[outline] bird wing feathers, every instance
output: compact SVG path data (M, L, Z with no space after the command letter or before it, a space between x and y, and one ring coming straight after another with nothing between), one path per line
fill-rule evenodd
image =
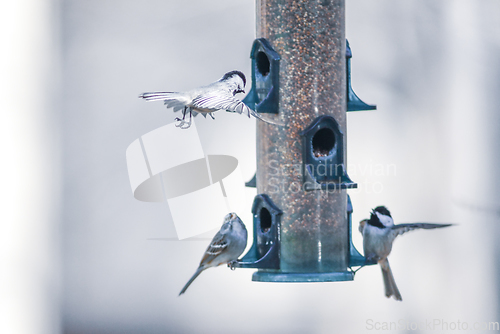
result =
M173 108L174 113L188 106L190 112L195 116L202 111L202 115L206 117L206 112L213 112L219 110L224 110L241 114L246 113L248 117L252 116L266 123L277 125L284 125L280 123L265 119L240 100L228 93L223 93L219 91L209 94L201 94L191 100L192 94L175 92L157 92L143 93L138 97L150 101L155 101L162 100L167 108Z
M284 125L264 118L241 101L234 97L228 94L218 94L206 95L201 95L195 98L192 102L192 107L196 109L214 110L225 110L231 112L235 112L240 114L245 113L249 116L248 117L252 116L266 123L276 125Z
M206 251L201 261L200 266L209 264L223 252L228 246L230 242L226 237L227 236L219 231L214 237L211 242Z
M188 95L184 93L174 92L150 92L148 93L144 93L139 96L139 98L143 98L147 101L159 101L159 100L163 101L167 108L172 108L176 111L183 109L191 101Z
M197 109L206 110L225 110L231 112L236 112L240 114L244 112L250 114L252 110L241 101L228 94L221 94L219 91L218 94L202 95L199 96L194 99L191 104L193 108Z
M406 224L400 224L392 226L390 236L393 241L397 236L416 229L431 229L447 227L452 225L454 224L445 224L425 223L410 223Z
M148 101L154 101L163 100L166 105L168 105L173 102L176 101L180 103L184 103L184 105L190 102L189 95L188 97L185 93L173 92L148 92L140 95L139 96L139 97Z

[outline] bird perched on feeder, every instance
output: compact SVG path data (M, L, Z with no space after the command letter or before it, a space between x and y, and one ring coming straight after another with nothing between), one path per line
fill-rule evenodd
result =
M206 269L224 264L230 264L238 259L238 258L243 252L247 243L247 231L245 226L239 217L234 213L230 213L225 216L222 227L214 237L205 252L198 268L194 274L185 285L179 294L179 296L184 293L193 281L197 278L200 273Z
M239 93L244 93L246 82L245 76L242 72L234 70L227 73L219 80L206 86L202 86L185 92L157 92L143 93L138 97L150 101L154 101L163 100L167 108L173 108L174 112L183 109L183 117L174 119L179 122L176 126L185 129L190 127L191 123L191 118L199 113L205 117L209 115L214 119L212 114L216 111L221 110L225 110L229 112L236 112L240 114L244 112L258 119L267 123L278 125L278 124L268 120L263 119L260 115L234 96ZM184 120L189 112L189 121Z
M433 229L451 226L452 224L417 223L401 224L395 225L388 209L384 206L379 206L372 210L370 219L365 219L360 222L359 230L363 236L363 240L364 256L368 262L379 262L382 271L385 290L385 294L388 298L392 296L397 300L401 301L402 297L396 285L387 257L391 252L393 241L397 236L409 231L417 229Z

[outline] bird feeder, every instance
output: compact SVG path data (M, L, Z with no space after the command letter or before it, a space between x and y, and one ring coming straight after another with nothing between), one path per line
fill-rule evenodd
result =
M346 111L374 109L373 105L363 108L350 84L350 49L346 48L345 29L345 0L315 1L295 1L257 0L257 38L252 47L252 89L244 101L255 106L255 110L284 125L280 127L257 121L257 172L253 180L246 185L256 186L258 194L252 207L254 230L253 244L249 252L234 266L259 269L251 278L255 281L278 282L315 282L352 280L354 275L350 267L365 264L365 258L354 248L351 238L351 219L352 207L346 189L357 187L346 172Z

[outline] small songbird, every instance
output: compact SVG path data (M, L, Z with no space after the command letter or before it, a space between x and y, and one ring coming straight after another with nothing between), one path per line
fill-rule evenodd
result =
M245 113L267 123L277 124L271 121L263 119L260 115L234 96L238 93L245 93L244 89L246 84L246 80L245 76L242 72L234 70L227 73L219 80L206 86L202 86L185 92L155 92L143 93L138 97L150 101L163 100L167 108L173 108L174 112L183 109L183 119L178 118L174 119L179 122L176 126L185 129L190 127L191 123L191 118L199 113L206 117L207 114L213 118L213 112L220 110L225 110L230 112ZM186 115L189 111L189 121L185 121Z
M392 296L397 300L401 301L402 297L396 285L387 257L391 252L393 241L397 236L409 231L416 229L433 229L451 226L451 224L416 223L402 224L394 225L392 217L388 209L383 206L379 206L372 210L371 217L360 222L359 230L363 236L364 257L370 262L379 262L382 271L385 290L385 294L388 298Z
M201 272L208 268L230 263L237 260L239 256L243 253L247 243L247 231L245 226L239 217L234 213L230 213L225 216L222 227L214 237L206 250L198 268L194 274L185 285L179 294L179 296L185 292L190 285L198 276Z

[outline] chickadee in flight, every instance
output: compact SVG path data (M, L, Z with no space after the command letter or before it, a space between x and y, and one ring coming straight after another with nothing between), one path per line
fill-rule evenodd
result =
M222 227L214 237L206 250L198 268L194 274L185 285L179 294L179 296L185 292L190 285L198 276L201 272L208 268L218 266L222 264L230 264L238 259L238 258L243 252L247 243L247 231L245 226L239 217L234 213L230 213L225 216Z
M381 267L385 289L385 294L388 298L392 296L397 300L401 301L402 297L396 285L387 257L391 252L393 241L397 236L409 231L416 229L432 229L450 226L453 224L414 223L395 225L388 209L383 206L379 206L372 210L371 217L360 222L359 230L363 236L364 257L370 262L378 262Z
M241 72L236 70L227 73L219 80L206 86L199 87L186 92L159 92L143 93L138 97L150 101L163 100L167 108L173 108L174 112L183 109L183 119L175 118L180 123L175 126L185 129L190 127L192 115L196 116L199 112L206 118L207 113L214 119L212 113L219 110L224 110L241 114L244 112L262 121L272 124L278 124L264 119L240 100L234 97L238 93L244 93L246 81L245 75ZM186 115L189 111L189 121L185 121Z

